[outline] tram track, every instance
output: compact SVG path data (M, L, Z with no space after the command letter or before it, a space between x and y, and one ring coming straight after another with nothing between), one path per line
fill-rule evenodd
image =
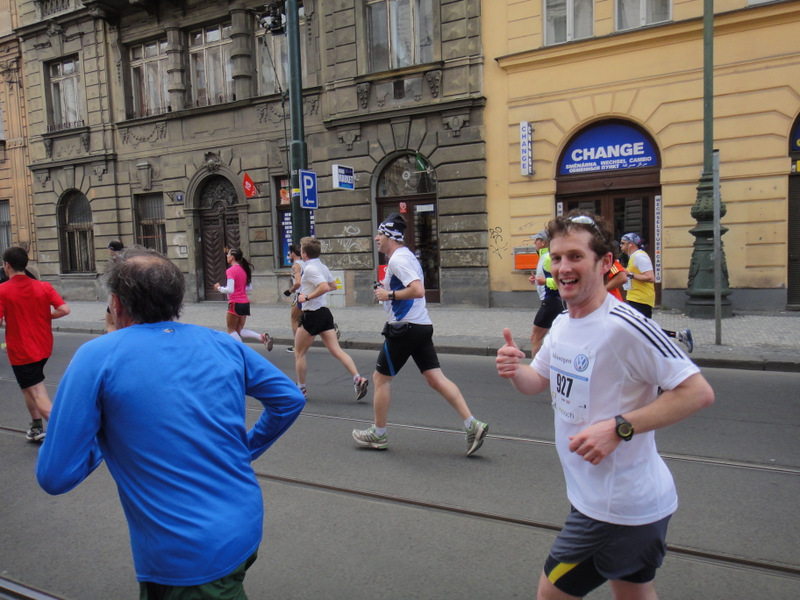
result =
M557 532L561 530L561 525L540 521L505 515L440 503L405 497L399 495L346 487L286 476L256 472L256 477L261 480L268 481L360 498L420 509L446 513L451 515L475 518L498 523L521 526L538 531ZM689 558L702 560L722 566L748 569L770 574L796 577L800 578L800 566L771 561L748 558L722 553L703 550L680 545L668 544L668 553Z
M754 462L669 452L658 452L666 460L733 468L743 469L792 475L800 475L800 467L788 465L773 465ZM491 439L535 445L554 447L555 443L551 440L521 436L490 434L486 436ZM425 426L399 424L391 423L391 428L451 434L463 436L463 431L458 430ZM304 412L300 416L327 420L346 421L361 424L371 425L372 421Z

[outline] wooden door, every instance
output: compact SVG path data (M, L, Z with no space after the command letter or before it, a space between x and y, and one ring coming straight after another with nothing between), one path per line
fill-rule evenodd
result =
M200 214L201 224L201 238L203 261L203 270L204 292L206 300L225 300L225 295L214 290L214 283L226 284L227 259L225 249L240 246L240 236L238 216L235 206L227 207L219 201L212 208L203 210Z

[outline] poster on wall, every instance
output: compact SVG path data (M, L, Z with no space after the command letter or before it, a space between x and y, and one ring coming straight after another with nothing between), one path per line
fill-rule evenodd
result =
M288 267L292 265L289 257L289 247L292 243L292 223L290 211L283 211L280 223L281 235L281 267ZM315 214L313 210L310 213L310 235L315 236Z
M654 147L646 136L635 127L621 123L602 123L579 134L569 145L563 157L559 174L566 175L658 166L658 157Z

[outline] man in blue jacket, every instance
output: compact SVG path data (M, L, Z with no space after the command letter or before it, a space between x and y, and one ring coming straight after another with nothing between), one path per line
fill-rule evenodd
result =
M54 401L47 438L39 454L36 473L41 487L50 494L65 493L77 485L105 460L116 485L128 523L141 598L246 598L242 584L246 570L254 561L262 537L263 505L261 490L250 463L261 455L295 420L304 406L304 397L293 382L259 354L225 334L202 327L176 322L183 304L184 284L183 274L169 259L151 250L131 248L112 258L107 275L111 312L118 330L84 344L76 353L61 382ZM246 395L256 398L265 408L252 429L245 429Z

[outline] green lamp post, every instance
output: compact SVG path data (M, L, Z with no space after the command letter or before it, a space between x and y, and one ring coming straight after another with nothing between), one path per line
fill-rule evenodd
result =
M697 189L696 201L691 210L691 215L698 223L690 232L695 238L689 271L687 294L689 298L684 306L687 316L699 318L715 318L715 304L714 216L713 149L713 40L714 18L713 0L704 0L703 37L704 61L704 119L703 170ZM727 267L724 252L720 243L720 259L717 263L721 271L719 279L722 317L732 317ZM721 203L719 212L720 218L726 214L725 205ZM724 235L729 230L724 227L719 227L720 235Z

